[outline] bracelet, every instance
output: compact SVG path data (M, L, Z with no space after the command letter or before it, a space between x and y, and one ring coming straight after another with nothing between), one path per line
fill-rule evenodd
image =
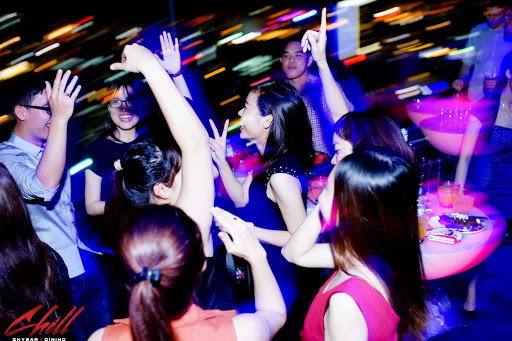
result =
M169 74L171 78L174 78L179 76L183 74L184 70L182 67L178 72L174 74L170 73Z

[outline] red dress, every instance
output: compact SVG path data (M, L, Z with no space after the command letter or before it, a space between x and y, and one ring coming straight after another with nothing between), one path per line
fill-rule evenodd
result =
M342 283L324 293L324 290L334 277L337 271L322 287L314 299L305 318L304 327L303 331L301 335L304 341L323 341L325 332L324 327L324 317L331 296L336 293L346 293L356 302L364 317L368 331L368 341L387 341L391 340L395 341L398 339L397 328L399 317L381 294L364 280L354 277L348 279Z
M237 313L233 310L228 311L212 310L204 310L196 305L192 305L186 313L180 319L170 322L176 338L181 341L236 341L237 339L232 318ZM129 317L125 319L114 320L115 324L106 327L101 341L129 341L133 340L131 334Z

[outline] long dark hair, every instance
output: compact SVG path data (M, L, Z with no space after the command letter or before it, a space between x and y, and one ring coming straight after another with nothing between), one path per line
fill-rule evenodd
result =
M269 164L286 153L295 155L304 168L309 168L313 165L315 154L312 143L312 131L308 119L307 110L304 103L299 94L294 87L284 82L280 82L253 90L258 96L257 105L262 116L273 115L273 121L267 141L263 158Z
M368 266L387 286L392 306L400 318L398 333L401 338L408 331L419 337L424 327L427 313L424 297L422 275L422 264L419 246L417 210L417 198L419 187L419 180L415 167L397 152L384 147L363 147L356 149L335 167L335 201L338 207L338 228L332 230L332 238L338 267L344 271L351 256Z
M122 255L125 263L130 271L134 274L140 273L144 267L153 271L158 269L162 275L158 283L147 280L138 281L132 288L129 306L130 324L134 340L176 340L169 321L179 318L191 304L196 283L203 267L205 260L201 235L199 228L181 209L167 205L150 205L135 209L122 240Z
M348 113L339 119L335 124L333 128L334 134L351 143L353 147L373 145L385 147L395 150L404 156L409 162L414 162L414 153L405 140L398 126L387 114L384 110L378 109L371 109L363 112L353 113Z
M21 193L14 179L5 166L0 163L0 292L0 326L9 325L23 314L39 305L43 305L43 310L49 311L55 304L59 303L59 299L55 284L61 284L61 274L59 273L57 261L49 247L39 239L33 227ZM56 312L49 318L54 320L61 315ZM20 325L26 325L26 321L22 321Z

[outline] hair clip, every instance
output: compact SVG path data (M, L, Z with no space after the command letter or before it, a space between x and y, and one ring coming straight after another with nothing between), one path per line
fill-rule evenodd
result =
M136 284L140 282L140 281L149 280L153 286L159 286L161 277L161 270L159 269L152 270L147 268L148 267L143 266L141 272L135 276L134 277L134 284Z

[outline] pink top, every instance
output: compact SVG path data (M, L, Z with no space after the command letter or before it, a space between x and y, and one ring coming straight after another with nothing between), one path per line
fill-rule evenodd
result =
M323 341L325 332L324 327L324 316L329 304L330 297L336 293L346 293L356 302L364 317L368 331L368 341L387 341L391 340L395 341L398 339L397 328L399 317L380 293L365 281L359 278L352 277L324 293L325 289L337 273L337 271L322 287L314 299L305 318L304 329L301 335L304 341Z
M185 341L203 341L207 340L216 341L235 341L237 339L232 318L237 313L233 310L229 311L211 310L204 310L193 304L187 312L179 319L171 322L172 329L178 340ZM127 341L132 340L129 317L128 319L114 320L115 324L106 327L101 341Z

